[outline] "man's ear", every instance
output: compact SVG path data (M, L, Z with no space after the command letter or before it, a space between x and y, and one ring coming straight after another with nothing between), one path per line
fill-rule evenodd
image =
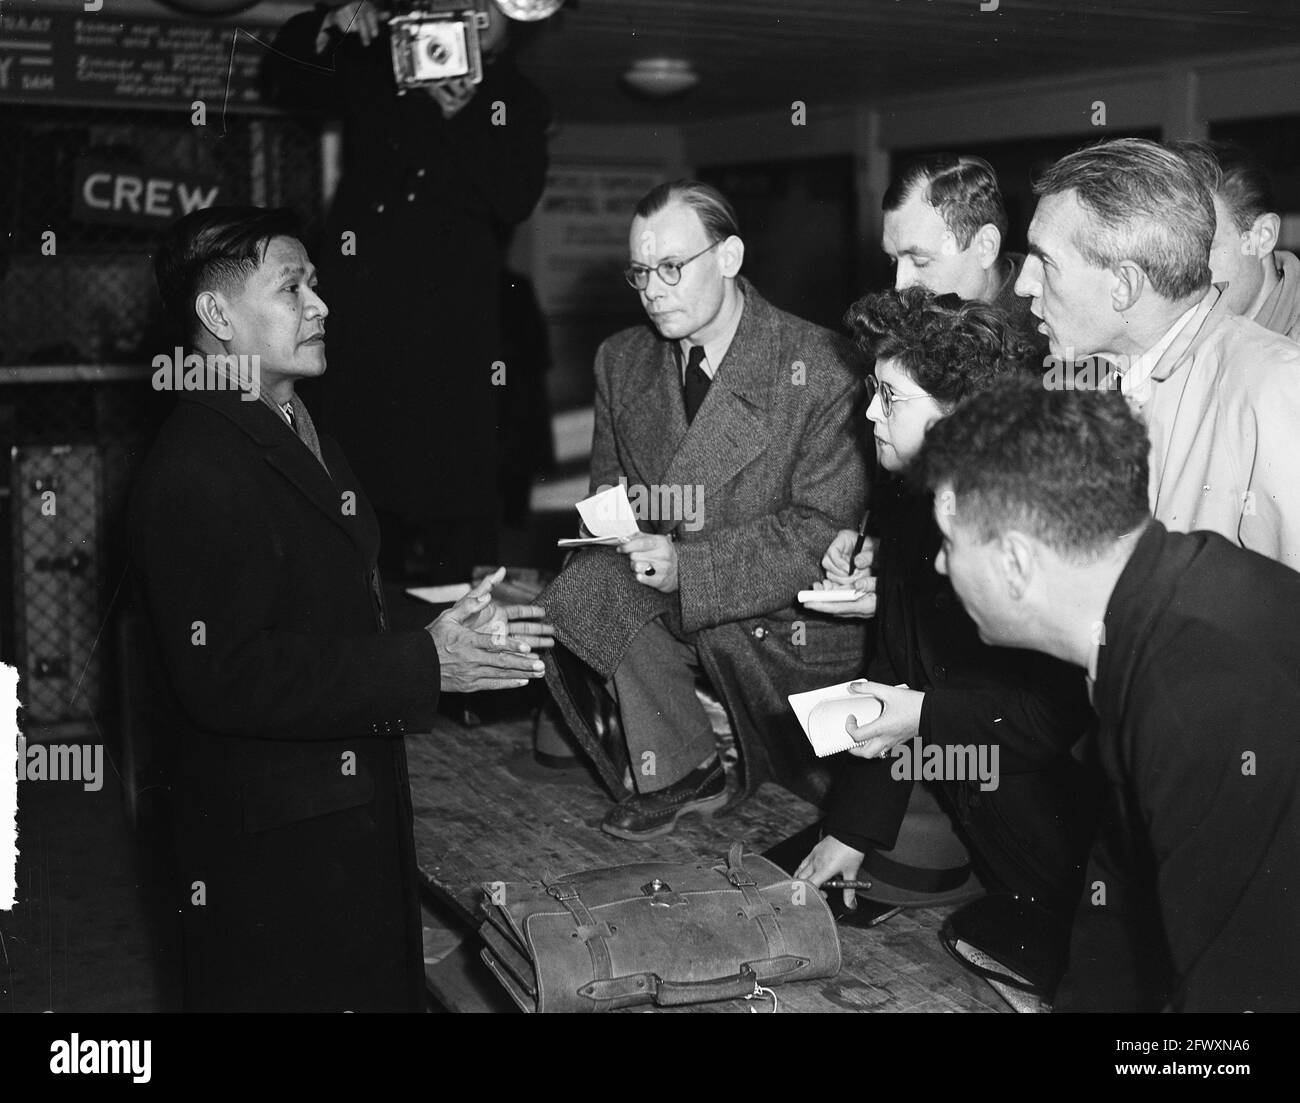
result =
M1257 217L1247 233L1249 246L1253 252L1261 261L1272 253L1278 244L1280 236L1281 220L1277 213L1267 212Z
M1146 273L1136 262L1129 260L1121 260L1118 265L1110 270L1114 278L1111 291L1111 301L1116 311L1122 313L1136 305L1148 284Z
M1002 235L992 223L986 223L979 228L972 240L972 244L976 249L976 256L982 269L988 270L995 264L1001 254L1002 242Z
M1029 591L1037 564L1034 544L1027 535L1012 529L1001 537L999 562L1008 595L1018 602Z
M743 263L745 249L743 240L738 235L731 235L718 247L719 261L719 270L724 277L735 278L738 274Z
M203 291L196 297L194 305L195 312L204 328L214 337L221 341L228 341L233 335L234 329L229 319L224 298L214 291Z

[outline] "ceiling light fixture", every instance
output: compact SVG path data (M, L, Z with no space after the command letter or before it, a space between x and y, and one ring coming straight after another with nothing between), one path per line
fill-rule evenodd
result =
M497 6L511 19L527 22L539 21L550 17L564 4L564 0L496 0Z
M653 98L666 98L686 92L698 83L699 77L688 60L679 58L655 57L636 60L623 75L624 81L636 91Z

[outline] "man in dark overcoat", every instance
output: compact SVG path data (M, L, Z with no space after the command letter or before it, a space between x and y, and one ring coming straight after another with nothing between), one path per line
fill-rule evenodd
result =
M651 325L622 331L598 349L591 489L625 483L642 531L616 548L594 547L576 553L543 598L563 646L605 681L617 699L635 793L612 809L602 827L618 837L637 839L666 834L684 812L713 810L725 803L725 780L708 717L694 690L700 673L722 700L738 737L748 788L771 775L811 794L814 758L786 699L788 694L852 678L863 671L865 636L861 623L838 622L800 609L796 595L819 577L820 557L839 527L859 523L865 496L864 464L853 419L857 383L849 344L830 332L773 307L739 274L745 250L731 205L716 189L690 180L655 187L639 204L630 231L628 280L639 293ZM547 678L562 711L614 792L623 795L622 778L610 765L563 668L552 663Z
M376 564L379 541L374 513L343 453L329 436L319 436L293 385L325 372L325 303L315 294L315 271L286 213L247 208L212 208L186 216L166 233L154 260L163 301L190 341L185 390L142 466L133 493L130 524L133 565L165 696L158 736L167 766L175 840L177 906L183 923L184 1005L191 1010L422 1010L421 930L403 734L429 724L441 690L505 689L540 675L541 665L521 641L501 639L504 617L482 586L426 628L390 634Z

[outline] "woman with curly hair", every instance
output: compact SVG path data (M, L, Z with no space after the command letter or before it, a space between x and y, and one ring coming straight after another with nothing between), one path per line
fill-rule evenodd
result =
M870 506L875 539L854 559L855 531L840 532L822 560L827 577L817 588L855 587L861 594L855 602L811 602L808 608L838 616L876 617L875 646L866 681L853 686L884 703L880 718L850 730L858 744L837 761L821 840L795 872L818 885L837 874L854 880L868 853L893 848L911 792L911 780L894 778L894 748L920 737L923 745L987 747L985 760L998 763L996 779L944 779L937 788L966 838L985 887L1030 896L1067 920L1077 901L1091 825L1079 768L1069 751L1093 720L1081 671L1039 653L984 645L948 582L933 566L943 538L934 518L932 496L907 476L930 426L999 377L1031 370L1033 351L996 307L914 288L869 295L851 307L845 319L858 345L875 363L866 383L878 465L883 471Z

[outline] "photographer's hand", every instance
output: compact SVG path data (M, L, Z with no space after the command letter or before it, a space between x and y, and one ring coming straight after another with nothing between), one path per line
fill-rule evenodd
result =
M380 22L387 18L368 0L357 0L328 12L322 25L321 34L317 41L317 52L324 50L325 34L332 26L344 35L354 33L360 36L363 46L368 46L378 37Z
M424 86L426 91L438 104L445 119L450 119L466 106L475 93L475 84L466 78L458 77Z

